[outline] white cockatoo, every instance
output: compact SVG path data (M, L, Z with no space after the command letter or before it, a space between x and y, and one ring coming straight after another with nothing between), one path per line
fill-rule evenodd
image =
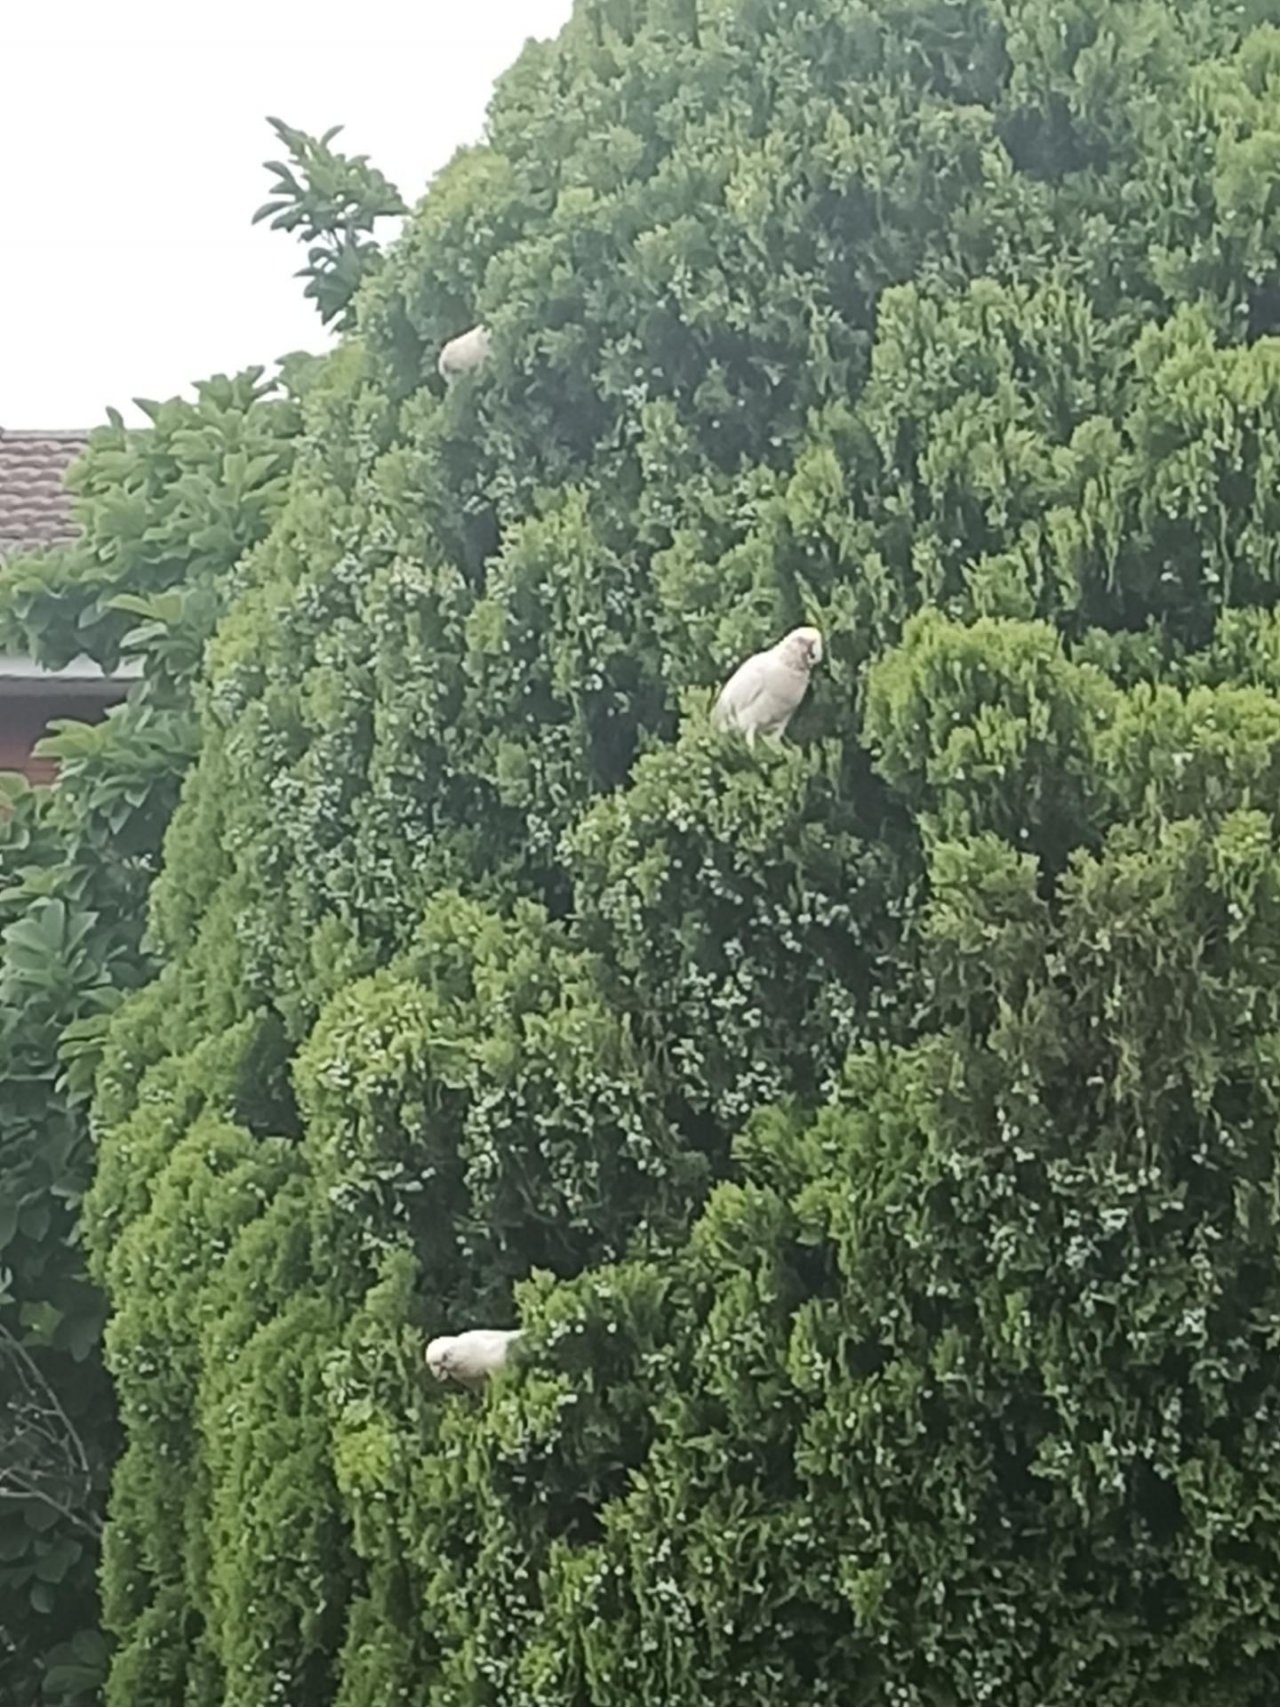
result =
M744 734L749 745L757 733L781 737L808 690L812 669L823 659L823 635L812 626L797 627L769 649L754 654L739 666L722 689L712 713L715 728Z
M440 1381L452 1378L472 1390L480 1389L490 1376L504 1367L510 1345L522 1336L519 1330L472 1329L459 1334L439 1336L430 1341L426 1349L426 1362L432 1374Z
M491 352L491 336L487 326L479 325L447 342L441 350L438 360L438 372L448 382L482 365L488 358Z

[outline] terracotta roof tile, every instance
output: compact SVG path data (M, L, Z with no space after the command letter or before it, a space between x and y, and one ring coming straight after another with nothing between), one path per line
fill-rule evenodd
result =
M75 537L76 529L71 514L71 502L63 484L67 470L88 443L87 431L15 431L0 429L0 561L24 551L63 543Z

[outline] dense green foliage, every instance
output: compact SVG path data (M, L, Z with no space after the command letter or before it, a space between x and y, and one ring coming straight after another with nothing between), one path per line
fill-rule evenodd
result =
M275 178L271 199L255 212L254 223L269 219L271 228L297 234L308 246L308 262L298 275L308 280L304 294L314 301L323 321L349 331L354 324L354 299L360 287L382 262L382 249L372 236L377 220L408 212L396 188L363 156L345 156L331 147L342 126L332 127L315 139L275 118L269 124L289 152L289 161L267 163Z
M1280 1091L1280 496L1279 4L1153 0L583 0L559 42L529 48L498 89L486 144L456 158L355 300L356 330L308 387L287 501L210 643L198 751L151 898L159 977L114 1014L95 1092L101 1150L87 1215L127 1445L114 1478L103 1568L112 1707L512 1707L757 1704L1265 1707L1280 1691L1280 1196L1275 1137ZM707 728L709 690L737 660L803 617L823 626L831 660L784 746L752 750ZM528 1332L514 1370L478 1402L428 1382L425 1335L519 1318ZM445 392L433 368L441 341L484 319L494 359Z
M98 1689L106 1660L97 1615L96 1569L110 1462L118 1447L115 1407L100 1355L105 1302L86 1274L77 1210L92 1171L89 1102L108 1018L124 993L145 983L153 967L143 941L148 891L198 734L194 697L205 644L234 589L232 570L280 512L299 417L296 401L250 372L197 387L195 401L148 405L150 428L130 432L117 422L98 431L71 476L82 535L72 548L7 565L0 583L0 628L6 644L58 666L86 647L109 664L123 653L141 660L145 674L128 702L97 726L65 722L45 745L61 762L61 785L50 793L6 776L0 832L0 1326L0 1699L15 1707Z

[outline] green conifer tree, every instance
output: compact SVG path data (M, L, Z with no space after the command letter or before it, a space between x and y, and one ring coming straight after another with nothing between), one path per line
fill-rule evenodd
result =
M95 1101L100 1150L88 1221L127 1443L114 1483L104 1568L113 1707L670 1707L1271 1706L1280 1691L1280 1176L1280 622L1280 31L1268 0L581 0L558 41L530 47L497 89L485 143L455 159L352 301L355 328L310 385L287 501L211 642L196 765L171 828L151 915L162 972L114 1016ZM710 693L739 660L802 620L823 628L829 657L781 748L714 735ZM478 1401L431 1382L421 1356L431 1334L522 1323L512 1368ZM483 321L493 356L446 389L434 367L443 341Z

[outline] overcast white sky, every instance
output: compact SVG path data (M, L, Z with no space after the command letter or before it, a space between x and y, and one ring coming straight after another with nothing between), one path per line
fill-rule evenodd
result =
M282 153L264 119L268 113L313 133L342 122L338 147L370 156L412 203L458 145L478 138L494 77L515 58L526 37L554 35L571 14L572 0L220 0L215 5L192 0L0 0L0 192L0 428L65 428L98 424L111 403L134 421L133 396L164 398L188 389L191 381L328 341L294 273L305 257L294 239L248 223L270 188L260 162Z

